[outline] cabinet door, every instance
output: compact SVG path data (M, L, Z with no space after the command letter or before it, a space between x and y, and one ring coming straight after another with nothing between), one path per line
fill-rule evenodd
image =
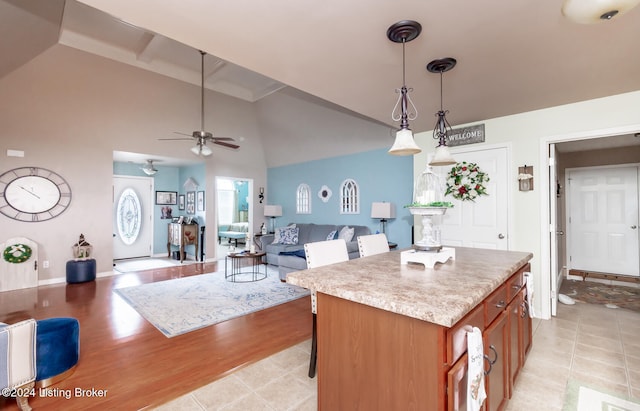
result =
M448 394L447 403L447 407L448 411L467 411L467 387L468 365L468 357L466 352L447 373L447 390Z
M522 323L521 313L522 309L520 298L520 294L518 294L507 307L508 323L509 347L508 357L509 359L509 398L511 398L515 381L522 365L521 353L522 337L521 325Z
M529 314L529 310L526 295L526 289L523 289L519 294L518 298L520 307L520 334L519 336L521 341L520 352L520 366L524 365L526 355L528 354L532 346L532 320Z
M509 384L508 365L508 333L507 313L504 309L486 329L483 340L485 354L488 358L485 362L485 370L489 373L485 377L485 383L487 395L485 406L485 411L494 411L503 410L508 400L508 388ZM488 362L492 363L489 369Z

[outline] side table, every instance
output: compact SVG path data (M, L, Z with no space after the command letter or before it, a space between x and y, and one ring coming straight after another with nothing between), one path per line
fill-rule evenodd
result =
M267 254L264 252L258 252L254 253L244 252L239 253L231 253L225 256L225 279L232 282L253 282L262 280L267 277L267 266L262 262L262 258ZM262 265L263 267L263 271L259 270ZM230 262L231 267L228 266Z

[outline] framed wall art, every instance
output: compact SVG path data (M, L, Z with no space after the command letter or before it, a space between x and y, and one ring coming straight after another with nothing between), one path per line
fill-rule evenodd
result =
M173 191L156 191L156 205L176 205L177 203L177 192Z
M180 195L179 196L179 202L178 207L179 205L179 210L185 210L185 196L186 195L182 194Z
M197 200L196 198L197 204L197 211L204 211L205 209L204 200L204 191L198 191L197 194Z
M186 193L186 213L189 214L195 214L195 200L196 192L194 191L190 191Z

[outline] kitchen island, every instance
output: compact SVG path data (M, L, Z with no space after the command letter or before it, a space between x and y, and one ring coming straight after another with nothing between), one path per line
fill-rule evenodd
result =
M527 312L525 279L532 253L464 248L455 248L455 259L428 269L416 264L400 265L400 251L385 253L322 267L289 273L286 282L317 291L318 297L317 316L318 338L318 410L439 410L464 408L466 399L466 331L468 326L476 326L482 330L488 359L486 369L493 369L486 379L488 398L486 404L488 410L498 410L505 406L516 376L530 347L531 323Z

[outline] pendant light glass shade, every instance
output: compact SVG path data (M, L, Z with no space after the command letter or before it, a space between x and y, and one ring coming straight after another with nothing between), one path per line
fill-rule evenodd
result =
M416 154L421 152L420 148L415 142L412 131L409 129L401 129L397 131L395 141L393 145L388 152L389 154L398 155L411 155Z
M640 0L565 0L561 9L563 15L574 22L585 24L597 23L610 20L615 17L622 15L630 10L640 4Z
M445 145L441 145L436 148L435 153L433 160L428 164L431 166L442 166L453 165L457 163L450 153L449 148Z
M203 143L202 144L198 144L190 149L196 155L208 156L212 154L212 150L207 146Z

